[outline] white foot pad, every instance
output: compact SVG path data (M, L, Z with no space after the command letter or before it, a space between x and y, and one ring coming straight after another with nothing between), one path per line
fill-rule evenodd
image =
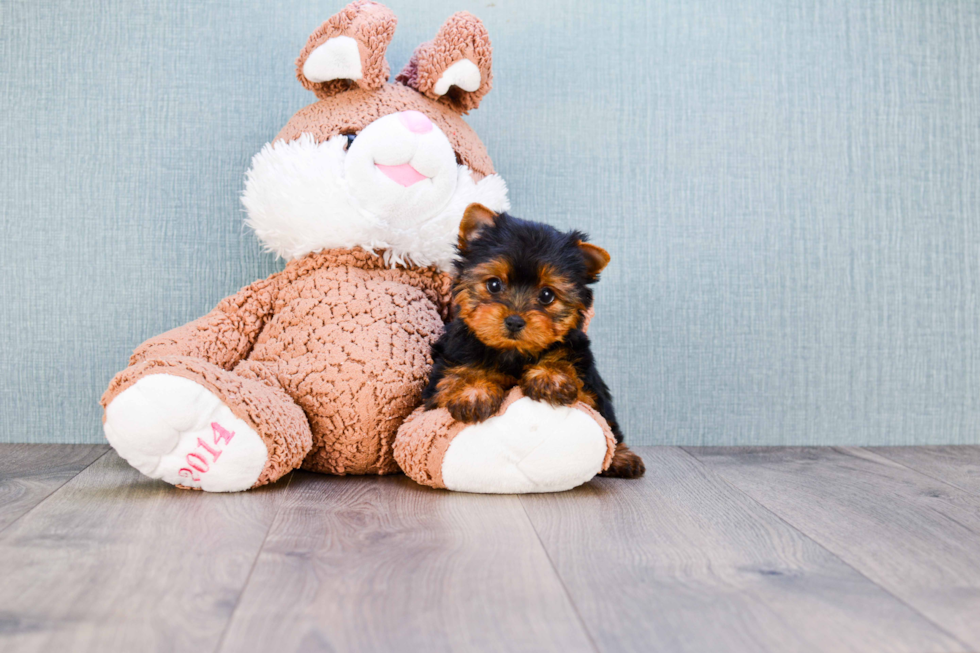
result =
M556 407L524 397L513 403L503 414L463 429L452 441L445 455L442 469L443 481L449 490L482 493L524 493L564 491L585 483L600 472L607 450L606 439L599 424L582 411L568 407Z
M268 456L267 448L261 437L206 388L186 378L163 374L157 374L144 377L118 395L107 407L104 429L108 441L120 456L145 475L174 484L216 492L242 491L253 486L265 466Z

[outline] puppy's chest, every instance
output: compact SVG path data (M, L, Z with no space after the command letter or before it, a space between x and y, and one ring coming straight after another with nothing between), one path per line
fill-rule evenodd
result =
M493 367L502 373L518 379L521 378L527 369L535 365L538 361L538 357L529 357L525 355L514 352L501 352L492 354L493 360Z

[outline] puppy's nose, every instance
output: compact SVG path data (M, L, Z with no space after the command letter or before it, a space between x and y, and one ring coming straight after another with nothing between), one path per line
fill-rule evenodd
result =
M430 120L425 115L418 111L410 110L400 113L399 119L406 128L410 131L417 134L425 134L432 130L433 126Z
M525 320L521 316L514 314L516 315L511 315L504 319L504 323L510 332L515 333L523 329L526 324Z

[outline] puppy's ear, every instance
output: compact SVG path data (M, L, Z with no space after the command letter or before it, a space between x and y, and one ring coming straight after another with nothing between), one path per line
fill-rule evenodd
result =
M446 104L459 113L465 114L479 106L481 100L492 87L492 48L487 31L480 20L467 12L458 12L450 17L440 29L434 40L418 45L409 62L395 79L428 97Z
M483 205L476 203L472 203L466 208L460 225L459 240L459 250L465 250L468 243L478 236L480 231L494 226L497 214L492 211Z
M578 245L583 255L585 261L588 277L594 279L604 269L609 262L611 257L606 250L590 243L579 240Z
M369 0L356 0L325 22L311 34L296 62L296 74L302 85L316 94L318 98L323 99L355 87L373 90L380 88L389 78L389 67L385 59L385 53L394 33L397 20L393 13L384 6Z

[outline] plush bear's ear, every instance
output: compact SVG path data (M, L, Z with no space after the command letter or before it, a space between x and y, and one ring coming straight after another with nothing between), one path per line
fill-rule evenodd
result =
M383 5L367 0L356 0L325 22L311 34L296 62L297 77L303 86L313 92L322 99L354 87L374 90L380 88L389 78L389 67L384 55L393 36L397 21L393 13Z
M586 265L587 275L593 280L606 266L609 262L611 257L606 250L590 243L579 240L578 245L583 255Z
M478 107L482 99L492 87L492 48L487 31L480 20L467 12L458 12L449 18L440 29L434 40L418 46L407 65L395 79L431 98L447 104L455 110L464 114Z
M465 250L468 243L478 236L479 232L483 230L494 226L497 214L492 211L484 205L477 203L472 203L465 210L461 221L459 235L458 246L461 251Z

